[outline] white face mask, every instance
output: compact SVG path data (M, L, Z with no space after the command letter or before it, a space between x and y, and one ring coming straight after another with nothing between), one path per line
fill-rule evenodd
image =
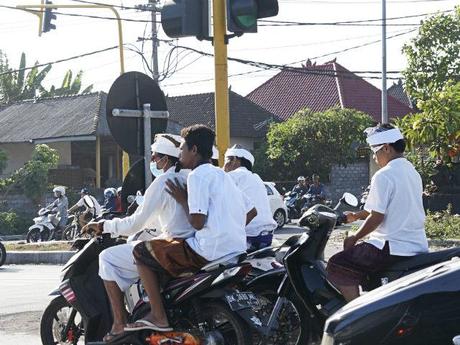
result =
M157 163L156 161L151 161L150 164L150 170L153 175L153 176L157 177L163 174L164 172L163 170L158 168ZM166 157L164 157L159 160L160 162L161 160Z

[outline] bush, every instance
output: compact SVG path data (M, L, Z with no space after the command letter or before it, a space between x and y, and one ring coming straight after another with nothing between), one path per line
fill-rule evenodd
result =
M453 205L449 204L447 209L443 211L437 212L432 212L428 211L426 219L425 226L427 237L434 239L460 239L460 215L456 214L452 214L452 206Z
M7 212L0 212L0 235L12 235L25 234L33 221L30 217L23 216L11 211Z

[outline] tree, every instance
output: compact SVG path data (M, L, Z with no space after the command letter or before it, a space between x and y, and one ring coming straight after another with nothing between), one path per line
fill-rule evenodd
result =
M449 82L440 91L434 92L430 99L418 102L418 107L422 112L408 115L396 123L402 130L409 145L412 150L420 150L423 156L424 151L433 159L428 161L433 162L437 159L448 165L460 154L460 83L455 83Z
M403 50L407 58L408 65L403 74L405 78L405 87L410 96L416 101L429 99L433 92L441 91L448 81L460 81L460 7L457 7L452 14L438 14L422 22L417 36L408 43L404 45Z
M25 163L23 167L14 172L9 178L2 179L1 186L4 189L3 200L13 187L17 187L21 188L25 195L34 201L38 201L39 199L48 188L48 175L49 169L56 168L59 161L59 156L57 151L44 144L40 144L35 146L31 159Z
M22 53L18 70L14 71L10 66L6 55L0 51L0 103L6 104L17 101L36 98L78 94L81 90L83 71L79 72L73 81L72 78L72 71L68 70L64 76L63 81L60 88L56 88L53 84L48 91L43 85L44 80L52 67L51 63L39 71L38 62L36 62L34 67L26 74L24 69L26 68L26 55ZM91 91L93 86L91 84L81 92L86 93Z
M256 157L255 170L265 178L276 180L294 180L297 176L318 173L322 176L328 175L333 164L346 165L352 163L357 159L356 149L365 142L364 129L372 124L371 116L352 109L343 109L336 107L323 112L313 112L307 109L300 111L285 122L271 125L267 135L267 143L255 153Z

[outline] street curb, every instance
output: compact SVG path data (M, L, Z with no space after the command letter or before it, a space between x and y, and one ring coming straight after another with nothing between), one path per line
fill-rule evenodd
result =
M5 264L63 264L67 262L75 253L74 251L7 251L6 261Z

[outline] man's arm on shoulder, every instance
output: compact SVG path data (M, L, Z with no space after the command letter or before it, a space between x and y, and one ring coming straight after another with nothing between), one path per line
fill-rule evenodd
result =
M246 225L248 225L257 215L257 211L255 207L253 207L246 215Z

